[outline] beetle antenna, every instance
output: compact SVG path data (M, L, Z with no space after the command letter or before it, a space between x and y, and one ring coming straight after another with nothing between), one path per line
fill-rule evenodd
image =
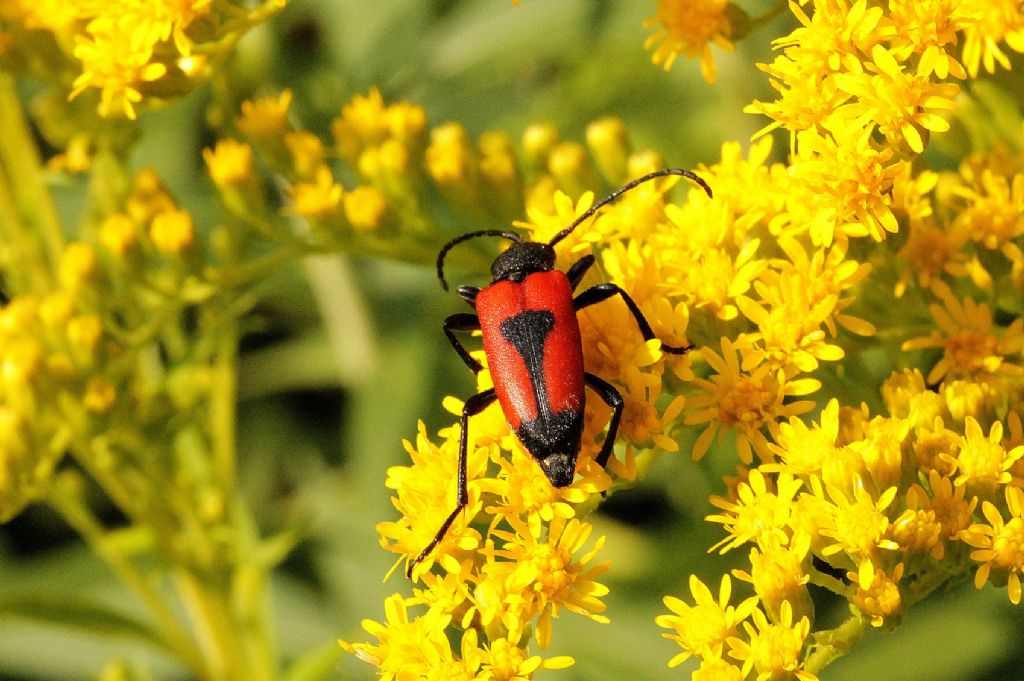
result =
M522 237L517 233L509 231L497 230L482 230L463 234L456 237L443 246L439 252L437 260L437 275L441 286L443 290L448 291L448 286L444 277L443 268L445 258L448 252L455 246L465 241L475 238L485 236L493 236L505 238L517 243L522 242Z
M692 180L704 189L709 197L713 196L710 186L700 177L691 171L677 168L667 168L652 172L633 180L612 192L592 206L584 213L575 220L566 228L556 234L548 244L552 246L566 237L578 226L596 213L599 209L615 200L622 194L629 191L639 185L660 177L672 175L682 176Z

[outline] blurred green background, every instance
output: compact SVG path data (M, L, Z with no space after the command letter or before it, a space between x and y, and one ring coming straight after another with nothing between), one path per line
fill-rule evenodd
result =
M472 393L473 380L440 333L441 319L462 306L455 296L441 294L430 265L435 253L408 253L408 263L344 257L314 258L282 271L270 282L242 350L239 434L242 480L261 526L268 532L296 523L306 527L305 539L279 572L272 590L281 653L294 656L338 639L367 640L359 625L361 618L382 619L385 595L412 590L399 571L383 583L394 557L378 547L374 524L396 516L384 484L386 467L407 462L400 440L414 436L418 418L434 433L454 420L439 408L442 396ZM458 120L475 137L488 129L504 130L516 139L530 122L553 121L567 139L582 141L586 123L609 114L625 119L636 148L655 148L674 166L716 162L722 142L748 139L764 122L741 112L746 102L773 95L766 78L753 64L770 60L770 39L790 30L784 19L743 39L734 54L717 51L718 83L703 82L697 63L681 59L669 73L651 64L641 23L655 11L654 1L524 0L520 8L505 0L377 0L373 2L293 0L281 16L246 38L231 66L231 86L243 97L293 88L301 124L329 139L328 123L350 97L377 85L390 103L404 98L425 108L431 125ZM577 666L547 677L590 680L687 678L691 667L670 671L664 665L678 650L653 623L667 592L689 599L685 578L693 572L712 585L741 555L708 556L705 549L720 538L720 531L701 520L736 460L727 450L694 464L684 453L660 458L640 486L609 499L596 517L597 533L610 537L602 555L615 565L607 575L609 626L564 613L557 623L549 655L572 654ZM77 628L54 624L68 614L65 600L83 592L131 612L140 610L112 576L55 517L35 506L0 530L0 593L42 592L52 596L53 610L33 618L0 616L0 680L95 679L107 660L120 656L162 679L187 679L181 668L146 644L105 637L103 623L80 617ZM1024 678L1021 617L997 588L979 592L966 585L916 609L896 633L869 636L852 656L829 667L822 678L843 681L863 679L943 680ZM145 134L134 159L138 167L152 166L201 224L214 224L218 208L199 153L214 141L202 122L210 91L204 89L144 118ZM56 188L62 211L71 225L82 201L81 185ZM374 669L346 655L334 678L373 679ZM845 616L833 602L818 602L818 628ZM481 283L483 273L451 272L454 280ZM452 233L504 225L451 224Z

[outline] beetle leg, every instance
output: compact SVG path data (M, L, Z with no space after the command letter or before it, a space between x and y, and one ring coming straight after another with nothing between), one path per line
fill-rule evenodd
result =
M414 569L437 545L444 537L457 516L465 507L468 503L467 475L468 441L468 422L470 417L479 413L492 403L496 398L495 390L492 388L473 395L466 401L462 410L457 479L457 502L455 508L442 524L432 540L410 564L407 570L407 577L411 578Z
M657 338L646 319L636 304L626 292L614 283L606 282L589 288L574 298L574 306L576 310L601 302L617 294L623 299L636 321L644 339L649 340ZM678 347L668 345L663 343L661 347L662 351L673 354L684 354L692 349L692 345Z
M480 293L480 288L478 287L464 285L460 285L457 289L457 295L475 309L475 304L476 296Z
M575 290L578 285L585 274L593 264L595 260L594 255L586 255L571 266L566 272L567 278L569 279L571 290Z
M443 323L443 330L450 343L463 361L475 374L479 373L483 368L479 361L472 357L463 345L455 336L453 331L471 331L480 329L478 316L470 313L456 313L446 318Z
M613 411L608 428L608 432L602 446L601 450L595 460L600 466L605 467L614 446L624 407L624 401L622 395L614 386L593 374L588 372L584 374L585 381Z

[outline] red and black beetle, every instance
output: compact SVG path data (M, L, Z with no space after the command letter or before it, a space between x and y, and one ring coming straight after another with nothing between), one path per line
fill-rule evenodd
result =
M576 311L619 294L630 310L645 341L655 338L651 327L631 297L617 285L608 282L592 286L574 297L574 290L594 261L594 255L585 255L565 272L555 269L555 245L605 205L640 184L668 175L684 176L698 183L710 197L713 191L704 180L689 170L668 168L636 178L598 202L546 243L525 241L517 233L498 230L483 230L460 235L445 245L438 254L437 275L443 290L448 290L443 271L445 255L455 246L474 237L497 236L514 242L491 265L492 282L484 288L461 285L456 291L477 313L456 313L444 319L443 332L466 365L476 374L484 368L455 337L454 331L480 331L494 387L471 396L464 404L461 419L456 506L426 548L410 563L407 574L437 546L458 514L468 504L467 473L468 420L497 399L510 426L555 488L571 485L581 444L585 398L584 385L591 387L612 410L608 432L595 462L606 465L614 444L624 404L621 394L608 382L584 370L581 337ZM662 345L663 352L684 354L692 348Z

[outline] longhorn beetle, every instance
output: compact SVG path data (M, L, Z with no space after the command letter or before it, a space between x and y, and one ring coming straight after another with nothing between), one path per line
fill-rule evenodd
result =
M604 467L613 447L625 403L616 387L583 369L581 334L575 312L619 294L631 312L645 341L656 336L633 299L615 283L600 283L573 297L573 292L595 260L593 255L585 255L565 272L555 269L555 245L604 206L640 184L672 174L692 179L711 197L713 191L704 180L689 170L667 168L638 177L599 201L546 243L525 241L517 233L499 230L481 230L460 235L443 246L437 257L437 274L442 290L449 290L443 271L445 256L455 245L484 235L505 238L513 243L491 263L492 282L483 288L461 285L456 291L477 313L455 313L443 321L444 334L465 364L476 374L484 369L480 362L473 358L452 332L480 330L494 387L471 396L462 409L457 478L457 504L426 548L408 565L407 576L436 547L468 500L467 477L468 420L497 399L510 426L554 487L566 487L572 483L583 430L584 386L589 386L612 410L608 432L595 462ZM663 352L685 354L692 346L675 347L662 344Z

